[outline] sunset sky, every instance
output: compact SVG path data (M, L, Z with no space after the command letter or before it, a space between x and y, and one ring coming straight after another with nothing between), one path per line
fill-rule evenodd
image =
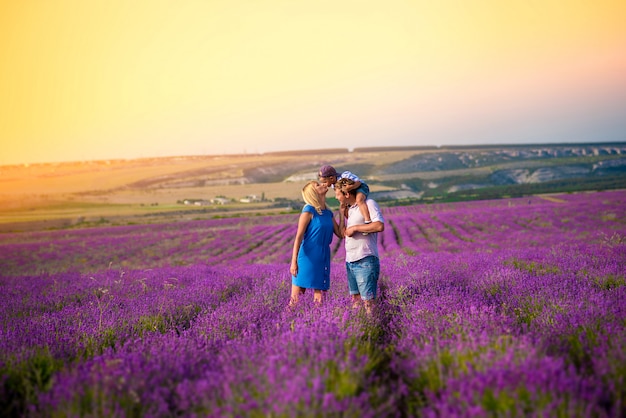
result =
M184 155L246 153L336 147L513 143L626 141L626 0L553 0L273 1L234 0L216 1L25 0L0 2L0 164L11 164Z

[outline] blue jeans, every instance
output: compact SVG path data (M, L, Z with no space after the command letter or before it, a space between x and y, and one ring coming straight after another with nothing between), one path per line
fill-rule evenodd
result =
M351 295L360 294L362 299L365 300L375 299L377 292L377 284L380 273L380 266L379 259L374 256L368 256L355 262L346 262L347 273L349 290Z

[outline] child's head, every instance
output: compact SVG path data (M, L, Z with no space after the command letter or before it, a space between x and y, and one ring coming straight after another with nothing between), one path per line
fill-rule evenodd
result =
M318 175L320 181L330 186L331 185L337 183L338 174L335 169L335 168L329 165L325 165L320 168Z
M341 178L336 182L335 187L335 188L340 190L343 192L350 193L356 195L356 191L350 189L346 186L351 186L355 183L353 180L346 178Z

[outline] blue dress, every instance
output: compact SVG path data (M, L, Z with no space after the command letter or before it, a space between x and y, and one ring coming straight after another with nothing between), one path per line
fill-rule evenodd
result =
M313 206L306 204L301 212L312 213L313 217L308 225L298 252L297 263L298 261L298 273L297 277L292 276L292 284L304 288L310 288L318 290L328 290L330 286L330 245L333 235L333 212L327 209L323 210L320 216Z

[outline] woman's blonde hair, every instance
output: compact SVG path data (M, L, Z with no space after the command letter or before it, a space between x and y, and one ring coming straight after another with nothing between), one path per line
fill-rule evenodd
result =
M320 197L316 190L314 186L320 184L316 181L310 181L303 187L302 192L302 196L304 201L315 208L318 214L322 215L322 210L326 209L326 204L321 204Z

